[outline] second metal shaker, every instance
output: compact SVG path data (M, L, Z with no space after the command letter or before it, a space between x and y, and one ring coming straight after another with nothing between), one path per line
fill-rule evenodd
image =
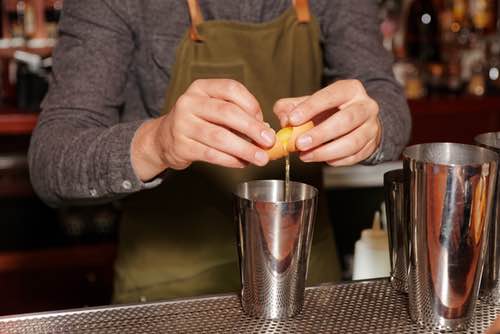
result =
M391 269L390 278L392 287L398 291L404 293L408 292L409 247L408 230L408 220L406 216L406 208L407 201L405 200L404 187L404 173L403 169L399 169L390 171L384 174L384 187L387 219L389 239L389 245Z
M426 327L442 330L455 330L467 328L474 313L478 297L486 247L488 230L498 167L497 153L477 146L448 143L435 143L407 147L403 153L405 176L408 183L407 190L409 206L408 211L410 235L409 306L410 315L414 321Z
M483 302L495 305L500 305L500 175L498 175L494 204L493 204L488 240L488 244L481 284L480 297ZM494 133L487 133L479 135L475 138L475 142L479 145L496 152L500 156L500 132Z

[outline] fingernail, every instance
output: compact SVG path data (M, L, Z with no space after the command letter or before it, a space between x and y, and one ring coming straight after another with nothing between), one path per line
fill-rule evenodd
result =
M297 147L301 150L307 150L312 144L312 137L309 135L304 135L306 136L301 136L297 141Z
M265 141L268 145L272 145L274 142L275 134L273 130L267 129L269 130L264 130L261 132L261 136Z
M259 164L264 165L268 162L268 156L265 152L261 151L257 151L255 154L255 158Z
M271 128L271 127L270 123L265 122L264 124L268 127Z
M303 119L303 113L299 111L296 111L292 113L290 117L290 120L293 125L297 125L301 123Z
M302 155L300 158L301 160L305 162L309 162L313 160L313 153L309 153Z

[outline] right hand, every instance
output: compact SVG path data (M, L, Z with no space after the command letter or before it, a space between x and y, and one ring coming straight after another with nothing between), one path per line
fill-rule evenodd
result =
M192 162L201 161L216 165L233 168L243 168L248 162L258 166L265 166L269 160L265 149L273 146L275 139L275 132L263 122L263 116L259 104L253 95L239 82L227 79L207 79L195 81L177 101L171 112L164 116L145 122L137 131L132 142L132 164L137 175L142 181L150 180L167 168L178 170L186 169Z

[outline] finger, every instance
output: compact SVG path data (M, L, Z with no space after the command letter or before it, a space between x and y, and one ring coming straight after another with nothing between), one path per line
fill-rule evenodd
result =
M246 161L258 166L265 166L269 161L268 155L265 151L253 144L243 139L239 136L224 127L218 126L200 119L196 119L193 121L199 124L194 124L188 131L188 137L189 137L203 144L242 160Z
M247 165L238 159L223 152L217 150L209 146L203 144L194 140L187 138L187 144L189 148L188 158L192 161L203 161L215 165L231 168L243 168Z
M362 125L350 133L331 142L315 149L301 154L301 159L306 162L317 162L338 160L355 154L361 150L368 142L375 141L377 130L373 123L377 121L373 120Z
M366 99L368 100L353 104L346 108L338 111L326 120L319 124L315 127L299 137L296 142L296 147L301 151L306 151L319 146L332 140L340 137L352 131L367 121L370 117L376 113L376 109L372 106L368 105L372 100Z
M198 115L197 116L209 122L223 126L231 130L235 130L240 133L246 136L261 146L267 148L272 147L274 144L276 139L274 130L270 128L263 122L256 119L244 111L239 107L232 103L219 100L214 98L209 99L198 97L199 101L196 102L203 107L194 112Z
M346 104L367 95L361 82L357 80L342 80L328 86L321 90L320 90L298 105L289 116L290 124L296 126L304 123L310 120L315 116L325 111L335 108L339 108Z
M310 96L305 96L301 97L289 98L284 98L279 100L274 104L273 109L273 113L277 116L280 121L281 127L285 127L289 124L288 115L301 103L306 100Z
M248 90L245 86L236 80L226 79L200 79L193 82L189 89L202 95L224 100L229 101L237 105L246 112L255 117L259 120L263 121L263 116L261 108L257 100Z
M337 160L333 160L328 162L329 165L337 167L344 166L350 166L365 160L369 157L374 153L376 149L376 145L375 140L373 140L366 144L364 148L355 154L348 157Z

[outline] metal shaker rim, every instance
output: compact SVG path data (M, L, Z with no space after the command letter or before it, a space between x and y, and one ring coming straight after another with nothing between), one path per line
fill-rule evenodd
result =
M499 152L500 152L500 132L488 132L490 133L485 133L477 135L474 139L474 141L482 146L494 151Z
M303 183L290 180L289 185L291 192L291 200L287 201L283 201L283 196L274 192L270 192L269 189L279 189L284 190L285 185L285 181L281 180L252 180L254 181L249 181L238 184L233 192L234 195L248 201L257 201L263 203L272 203L276 204L283 203L291 203L314 199L319 193L318 189L310 185Z
M450 166L479 166L483 164L498 161L498 156L496 152L486 148L473 145L444 142L442 143L431 143L419 144L407 147L403 152L403 158L406 159L413 160L425 163L432 163L433 165Z

